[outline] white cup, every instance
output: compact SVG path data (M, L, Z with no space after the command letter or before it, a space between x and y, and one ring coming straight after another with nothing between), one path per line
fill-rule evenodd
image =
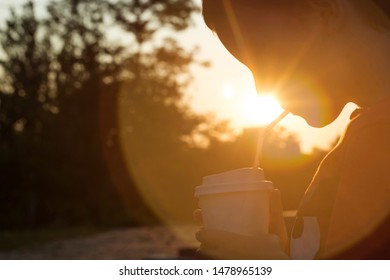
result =
M218 174L207 176L203 178L203 184L195 188L195 195L199 200L199 206L202 211L203 224L205 228L221 230L248 236L268 233L269 221L269 195L273 188L272 182L264 180L264 174L262 169L256 168L242 168Z

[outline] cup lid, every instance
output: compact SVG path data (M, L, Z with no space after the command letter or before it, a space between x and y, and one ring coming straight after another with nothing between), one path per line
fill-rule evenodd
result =
M273 186L272 182L264 180L264 174L262 169L258 168L243 168L207 176L203 177L203 184L195 188L195 196L198 197L202 195L206 195L222 193L231 192L250 191L263 190L272 190Z

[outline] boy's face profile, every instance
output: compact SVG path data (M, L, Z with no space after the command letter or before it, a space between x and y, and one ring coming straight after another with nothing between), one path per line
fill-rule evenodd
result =
M314 7L307 1L282 1L259 0L255 1L221 0L208 0L203 2L203 12L205 21L215 32L228 51L251 70L255 80L258 92L274 92L284 109L302 117L312 126L323 126L329 124L338 116L345 104L349 102L345 93L346 90L353 90L352 71L354 56L350 49L353 44L348 38L345 25L350 23L351 13L342 12L349 8L347 4L340 8L331 6L323 8ZM349 2L340 0L328 2L337 3Z

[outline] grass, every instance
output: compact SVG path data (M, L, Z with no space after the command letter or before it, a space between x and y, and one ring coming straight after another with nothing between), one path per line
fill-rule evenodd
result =
M7 251L17 249L25 248L43 244L51 241L55 241L73 238L93 235L103 231L96 228L81 227L79 228L50 228L35 230L12 230L0 231L0 251Z

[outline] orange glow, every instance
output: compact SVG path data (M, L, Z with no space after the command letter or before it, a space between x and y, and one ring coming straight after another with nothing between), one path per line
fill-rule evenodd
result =
M242 109L243 117L245 118L246 122L255 125L266 125L273 121L278 115L280 115L283 110L280 106L277 100L271 95L263 95L250 94L243 99Z

